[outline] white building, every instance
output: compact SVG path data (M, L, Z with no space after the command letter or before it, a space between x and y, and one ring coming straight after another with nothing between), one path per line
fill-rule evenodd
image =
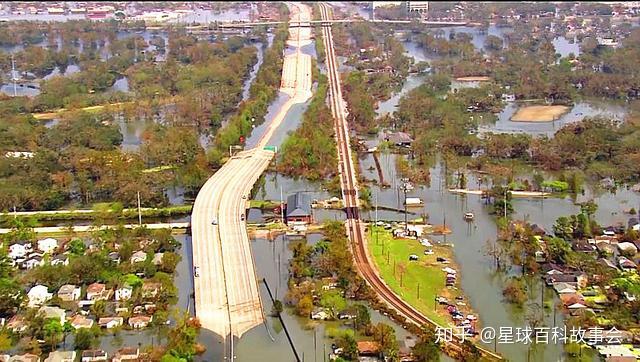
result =
M37 245L38 249L43 252L46 253L51 253L56 250L58 246L58 242L56 239L50 238L45 238L47 239L38 240Z
M123 317L103 317L98 320L98 322L99 326L105 328L109 329L117 327L122 325L124 321Z
M36 255L31 257L23 263L24 268L28 270L44 265L44 261L42 257Z
M32 247L30 243L26 242L20 242L22 243L17 243L9 246L9 257L10 257L15 260L23 257L32 250Z
M132 291L133 291L131 287L127 285L123 286L124 287L118 288L115 292L115 300L118 301L122 301L130 299L132 295Z
M30 289L27 295L29 301L28 303L29 307L33 307L38 306L44 303L52 298L53 294L48 292L48 288L43 285L36 285Z
M131 257L130 259L131 263L135 263L142 262L146 261L147 257L147 254L143 251L136 251Z
M66 284L68 285L64 285L59 289L57 294L59 298L63 301L74 301L79 299L80 297L81 292L81 288L74 285Z

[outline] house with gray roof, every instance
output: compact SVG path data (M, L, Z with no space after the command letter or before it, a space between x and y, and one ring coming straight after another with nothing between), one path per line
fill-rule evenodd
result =
M301 225L313 223L313 219L311 207L311 200L306 194L299 192L287 197L286 211L285 216L285 222L289 225Z

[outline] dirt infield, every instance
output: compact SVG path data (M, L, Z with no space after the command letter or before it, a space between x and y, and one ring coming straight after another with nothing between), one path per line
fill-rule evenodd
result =
M549 122L560 118L560 116L569 111L570 108L566 106L560 105L544 106L538 105L536 106L528 106L519 108L517 112L512 116L511 121L518 122Z
M461 77L455 78L456 81L463 82L474 82L489 81L490 79L489 77L485 76L469 76L465 77Z

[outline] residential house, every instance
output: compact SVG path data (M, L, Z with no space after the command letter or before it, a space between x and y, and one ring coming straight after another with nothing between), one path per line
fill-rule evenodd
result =
M38 313L43 315L45 319L55 319L60 321L60 324L64 324L66 320L66 313L64 309L58 307L52 306L44 306L40 308Z
M121 257L119 253L114 251L115 252L110 252L108 255L109 260L116 264L120 264L121 260Z
M58 247L58 242L56 239L52 238L44 238L46 239L38 240L37 245L38 250L42 251L44 253L53 253Z
M313 310L311 314L311 319L316 320L325 320L329 318L329 314L322 308L317 308Z
M156 282L145 281L142 286L142 294L143 298L155 298L158 294L163 284Z
M78 300L80 298L81 288L79 287L74 286L76 285L66 284L68 285L63 285L58 291L57 295L61 300L66 302Z
M32 246L29 242L23 241L10 245L9 248L9 254L8 252L9 257L15 260L21 258L25 257L28 253L32 251Z
M106 285L101 283L93 283L87 287L86 299L91 300L107 300L109 297L111 291L106 289Z
M637 265L632 261L626 258L627 257L620 256L618 259L618 264L620 268L624 271L630 271L635 270L637 269Z
M82 240L85 246L85 249L90 253L96 252L101 250L101 248L98 242L92 239L84 239Z
M616 247L607 242L597 242L596 245L596 249L597 249L599 253L607 255L613 255L615 252Z
M130 285L125 285L115 290L115 300L118 301L122 301L130 299L132 295L133 289Z
M162 264L162 260L163 260L164 253L155 253L153 259L152 258L152 263L157 266Z
M630 242L622 242L617 245L617 246L621 253L628 253L634 255L638 252L638 250L634 243Z
M611 261L608 259L604 258L600 258L598 261L600 264L609 268L617 270L618 269L616 265Z
M577 287L577 281L575 277L575 275L569 274L561 274L559 275L549 275L545 276L545 283L549 286L553 286L554 283L566 283L570 285L575 288Z
M52 351L49 355L44 361L45 362L75 362L76 356L76 351Z
M566 293L564 294L560 294L559 297L563 305L563 306L567 307L576 303L584 303L584 299L582 295L579 293Z
M143 251L137 251L133 253L130 259L130 262L133 263L137 263L146 261L147 257L147 254Z
M596 251L596 247L588 242L589 241L582 240L578 240L573 243L572 248L574 251L578 252L587 253L591 253Z
M18 315L14 315L7 323L6 326L8 329L15 333L21 333L25 331L29 325L25 322L23 317Z
M311 207L311 201L307 195L299 192L287 197L286 211L285 216L285 222L289 225L306 225L313 222L313 217Z
M98 320L98 324L100 327L109 329L117 327L122 325L124 321L125 320L121 317L103 317Z
M399 147L411 147L412 142L414 141L410 135L404 132L396 132L392 133L390 132L385 135L385 141L390 142Z
M67 266L69 263L69 257L66 255L62 254L58 254L51 259L51 265L55 266L58 265Z
M358 342L357 343L357 347L359 356L378 356L381 350L381 347L379 343L375 341L360 341Z
M575 287L569 284L561 282L557 283L554 283L553 286L554 290L559 294L576 293L576 291Z
M92 327L94 323L94 320L90 319L85 316L81 314L77 314L70 320L70 324L71 324L73 328L78 329L85 328L87 329Z
M563 267L557 264L553 263L545 263L540 265L540 268L542 272L546 275L563 275L566 269Z
M112 362L116 362L127 361L137 360L139 357L139 349L131 347L125 347L120 349L115 353L115 354L112 360Z
M502 94L501 99L506 102L514 102L516 99L515 95L513 94Z
M27 260L22 263L23 268L29 270L33 269L37 267L42 266L44 265L44 261L42 257L37 255L36 255L29 257Z
M86 350L82 352L82 357L81 362L98 362L107 361L107 354L105 351L98 349L94 350Z
M146 328L152 320L152 316L149 316L142 315L138 316L134 316L129 318L128 323L132 328L137 329Z
M33 307L41 305L52 298L53 294L48 292L48 288L43 285L37 285L30 289L27 295L29 301L28 304L29 307Z
M40 362L40 358L39 356L34 354L26 353L27 354L17 355L10 356L7 362Z

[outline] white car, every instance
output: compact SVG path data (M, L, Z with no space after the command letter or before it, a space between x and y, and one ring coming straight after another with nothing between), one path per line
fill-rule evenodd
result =
M195 277L199 277L200 275L200 268L201 267L198 266L194 267L194 275Z
M212 221L212 225L218 225L217 219L214 218Z
M432 255L434 254L433 250L428 249L424 251L424 255Z

